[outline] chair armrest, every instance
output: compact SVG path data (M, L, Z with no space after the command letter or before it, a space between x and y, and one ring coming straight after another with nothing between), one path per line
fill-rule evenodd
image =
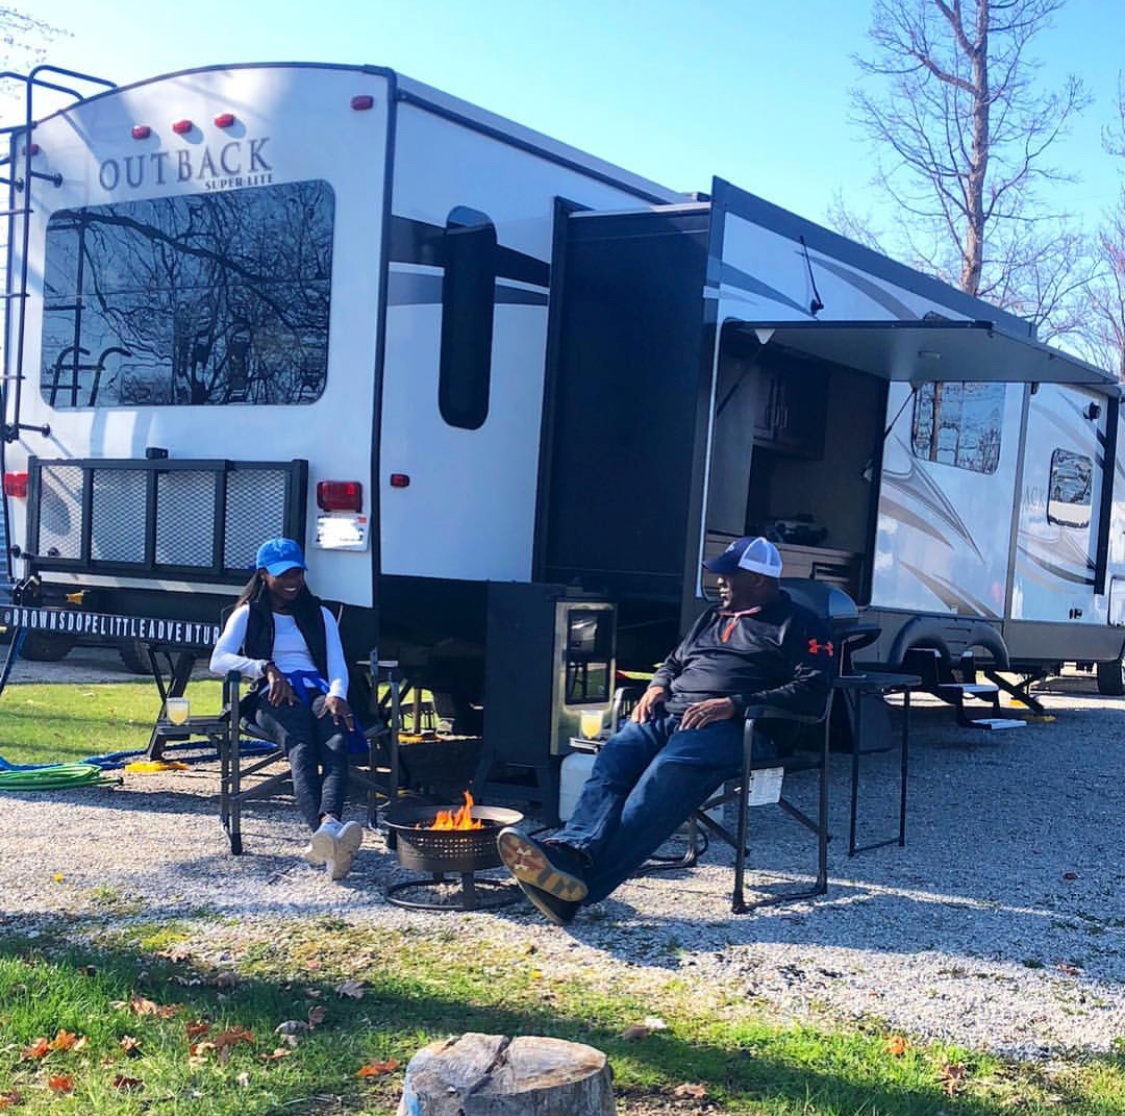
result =
M747 721L762 719L782 720L805 724L816 724L822 722L828 714L828 707L826 702L825 710L818 715L800 714L778 707L767 705L751 705L746 708L743 715Z

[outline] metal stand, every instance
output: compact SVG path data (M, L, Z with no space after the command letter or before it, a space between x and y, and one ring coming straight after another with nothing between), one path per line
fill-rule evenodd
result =
M466 911L499 909L515 902L521 897L519 886L505 882L475 878L474 872L464 872L460 874L461 888L448 902L412 900L401 897L400 893L410 889L435 889L446 886L450 883L445 873L434 873L431 878L403 881L388 887L386 892L387 902L407 909L437 911L455 910Z

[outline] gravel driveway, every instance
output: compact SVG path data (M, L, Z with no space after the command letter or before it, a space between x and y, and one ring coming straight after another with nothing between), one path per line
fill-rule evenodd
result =
M412 927L416 933L472 935L482 943L536 939L543 969L595 968L634 987L684 977L770 1003L784 1018L811 1018L817 1011L845 1021L875 1017L903 1033L989 1048L1014 1057L1043 1057L1062 1050L1104 1051L1125 1040L1125 910L1122 903L1125 788L1125 700L1100 697L1087 677L1056 679L1037 692L1058 720L997 733L958 728L948 708L923 703L913 718L907 845L846 856L848 756L833 756L829 894L815 901L770 908L745 916L730 915L730 852L713 846L697 869L636 879L565 930L549 926L524 905L493 913L410 912L386 903L385 886L406 877L377 833L371 833L348 879L336 885L294 857L305 837L289 799L250 806L242 824L247 855L231 857L217 818L217 770L212 761L175 774L126 775L121 787L6 796L5 855L0 862L0 929L32 931L60 916L79 934L85 921L104 926L106 889L143 907L142 920L189 919L201 937L220 932L220 916L237 916L238 927L221 924L221 934L264 935L281 920L331 914L371 928ZM810 872L813 849L809 836L774 807L754 810L752 865L761 871ZM861 840L894 833L897 756L887 752L865 760ZM796 776L787 791L799 800L813 789Z

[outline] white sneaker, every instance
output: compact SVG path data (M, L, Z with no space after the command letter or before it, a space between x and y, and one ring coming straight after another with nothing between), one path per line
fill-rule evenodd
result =
M350 870L355 855L361 846L363 838L363 828L356 822L350 821L340 826L335 836L334 856L328 860L326 866L328 873L333 880L342 880Z
M337 840L342 828L341 823L333 819L329 819L322 822L318 829L313 833L310 843L303 854L305 859L316 867L332 863L337 855Z

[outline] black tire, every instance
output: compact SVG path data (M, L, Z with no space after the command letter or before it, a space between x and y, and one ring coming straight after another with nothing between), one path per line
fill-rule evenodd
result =
M147 675L151 673L151 665L144 644L137 640L131 639L125 639L119 645L119 654L122 662L126 669L132 673L140 675Z
M1125 664L1121 659L1104 662L1097 662L1096 667L1098 691L1105 696L1125 697Z
M21 655L25 660L40 662L57 662L65 658L74 645L73 640L66 636L48 634L41 632L28 632L21 650Z

